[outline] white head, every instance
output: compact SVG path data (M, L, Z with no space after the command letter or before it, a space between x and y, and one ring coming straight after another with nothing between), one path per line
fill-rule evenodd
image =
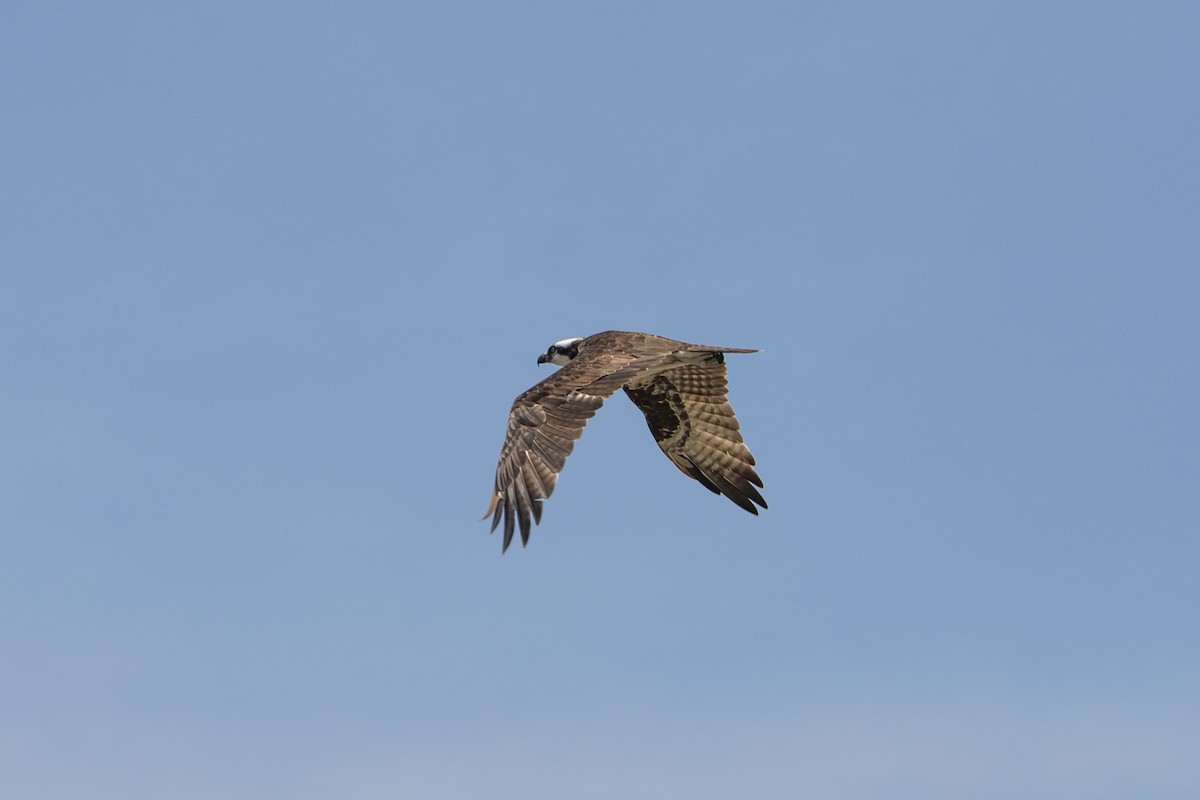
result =
M575 337L558 341L551 345L544 354L538 356L537 364L549 363L561 366L569 363L578 353L579 343L584 340L580 337Z

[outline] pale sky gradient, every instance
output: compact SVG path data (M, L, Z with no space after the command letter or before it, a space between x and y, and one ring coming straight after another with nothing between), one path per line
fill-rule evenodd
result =
M0 631L0 794L25 800L263 798L784 798L952 800L1200 797L1200 69L1200 6L1190 3L63 3L8 3L0 12ZM483 520L510 401L550 371L534 361L551 341L615 327L764 352L730 358L731 398L759 464L770 509L756 519L686 479L659 454L636 409L618 395L590 423L528 548L501 552Z

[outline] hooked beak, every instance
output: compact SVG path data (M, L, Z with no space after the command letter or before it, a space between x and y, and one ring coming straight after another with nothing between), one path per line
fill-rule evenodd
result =
M543 364L548 362L549 360L545 354L540 354L537 359L537 363L539 366Z

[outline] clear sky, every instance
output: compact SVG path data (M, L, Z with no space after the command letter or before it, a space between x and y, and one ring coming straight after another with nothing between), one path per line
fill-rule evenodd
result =
M1192 3L24 3L0 9L0 622L0 794L25 800L260 798L908 798L912 800L1200 797L1200 7ZM659 454L637 410L618 394L589 425L529 546L506 554L483 520L511 399L550 372L534 360L554 340L615 328L764 352L729 358L732 397L771 506L757 519L685 478Z

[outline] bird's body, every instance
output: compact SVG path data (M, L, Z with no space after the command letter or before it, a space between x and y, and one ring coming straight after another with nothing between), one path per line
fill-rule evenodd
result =
M540 522L543 500L551 496L559 474L587 422L609 396L621 388L642 411L653 436L665 455L684 473L753 514L768 506L756 488L764 485L754 469L755 460L741 438L738 423L726 395L725 353L752 353L756 350L696 345L643 333L608 331L585 338L566 339L552 345L537 362L558 364L563 368L519 396L513 403L496 475L494 494L486 516L491 516L493 532L503 519L505 551L519 528L523 545L527 544L532 521Z

